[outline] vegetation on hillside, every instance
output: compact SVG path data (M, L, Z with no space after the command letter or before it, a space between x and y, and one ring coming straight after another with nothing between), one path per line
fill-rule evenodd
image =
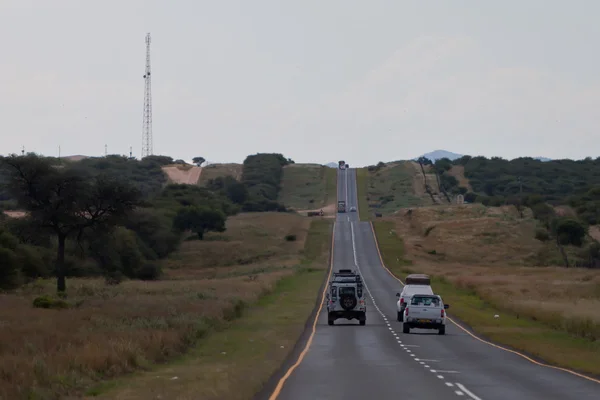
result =
M223 177L230 176L236 180L240 181L243 167L242 164L230 163L225 164L210 164L202 168L202 173L199 180L198 184L203 186L210 182L211 180L219 177Z
M527 157L514 159L509 161L498 157L490 158L465 156L454 161L455 164L464 166L466 175L474 191L466 194L466 199L490 205L498 205L503 203L509 198L517 196L524 196L539 195L546 202L552 205L569 204L575 208L580 218L590 224L596 224L598 220L598 203L600 199L600 157L595 159L587 158L583 160L555 160L544 162Z
M210 181L206 187L191 185L167 184L167 178L160 167L174 163L170 156L149 156L140 161L119 156L86 159L73 162L29 154L21 156L14 155L0 159L1 196L12 208L27 212L25 218L6 218L3 214L0 223L0 288L11 289L37 278L57 277L57 288L60 293L66 290L66 277L89 276L103 276L108 283L119 283L123 278L138 279L158 279L161 274L161 261L177 250L181 242L189 232L195 234L197 239L203 239L207 231L224 231L227 218L242 211L286 210L276 200L282 166L292 162L277 154L249 156L244 165L244 182L239 182L231 177L219 177Z
M258 153L260 154L250 155L244 160L241 181L248 190L249 198L243 206L243 211L285 211L285 206L281 204L277 201L281 186L281 182L283 174L283 167L294 162L290 159L286 159L283 155L276 153Z
M368 177L367 199L369 209L384 214L391 213L401 208L423 205L424 203L423 199L415 194L413 186L415 171L405 163L398 163L386 164L380 161L378 164L367 167Z
M291 164L283 168L283 173L281 187L279 194L279 202L288 207L299 210L308 210L321 208L327 205L335 202L336 182L336 170L319 164Z
M467 203L481 203L487 206L498 206L513 205L522 219L527 209L531 209L534 217L538 222L534 235L539 241L551 241L562 254L562 263L566 266L600 267L600 245L589 236L589 226L600 222L600 159L539 161L532 158L521 158L509 161L496 157L492 158L464 156L453 161L446 158L438 159L435 163L422 156L418 161L422 173L434 175L440 190L446 198L445 202L453 202L457 194L463 194ZM407 162L387 164L381 162L369 167L369 186L367 197L370 201L369 208L384 214L391 214L403 207L426 205L424 193L418 193L418 184L411 188ZM565 215L557 211L555 206L570 206L575 211L575 215ZM568 245L580 248L576 257L563 250ZM416 201L400 201L408 197ZM460 175L463 170L468 181ZM402 193L394 193L399 186Z

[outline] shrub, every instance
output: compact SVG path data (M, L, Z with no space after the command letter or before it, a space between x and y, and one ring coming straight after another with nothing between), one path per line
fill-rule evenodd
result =
M58 309L65 309L70 307L69 303L62 299L55 299L47 295L43 295L38 297L33 300L33 308Z
M147 281L154 280L158 280L162 275L162 269L159 263L151 262L145 262L138 271L137 276L138 279Z
M543 242L550 240L550 236L547 230L543 228L537 228L535 232L535 238Z

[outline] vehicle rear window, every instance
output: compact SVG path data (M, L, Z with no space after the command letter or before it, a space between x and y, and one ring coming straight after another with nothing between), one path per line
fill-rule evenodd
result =
M438 307L440 306L440 302L439 298L431 296L413 296L411 300L411 305L416 305L429 306Z
M355 288L353 287L339 287L339 291L338 289L339 296L348 295L354 295L355 293Z

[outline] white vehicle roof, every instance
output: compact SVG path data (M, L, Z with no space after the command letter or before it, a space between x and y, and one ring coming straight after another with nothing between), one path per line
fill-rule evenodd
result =
M432 295L434 294L430 285L405 285L402 294L404 296L418 294L423 294Z

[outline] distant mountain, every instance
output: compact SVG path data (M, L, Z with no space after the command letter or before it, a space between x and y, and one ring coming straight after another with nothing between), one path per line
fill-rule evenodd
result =
M551 161L553 160L551 158L543 157L533 157L533 158L542 162L546 162Z
M444 150L436 150L422 155L421 157L425 157L429 159L434 162L439 159L443 158L447 158L451 160L451 161L459 158L463 157L463 155ZM418 158L418 157L414 159L415 160L419 159Z
M338 163L334 162L329 162L331 163L323 164L327 167L334 168L338 168Z

